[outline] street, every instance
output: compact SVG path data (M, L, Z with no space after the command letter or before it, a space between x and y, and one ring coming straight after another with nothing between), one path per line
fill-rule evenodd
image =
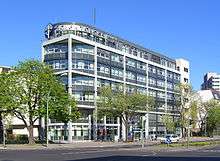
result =
M159 150L155 149L153 150L150 148L146 147L143 149L135 147L90 147L86 148L66 149L49 149L23 150L0 150L0 161L141 161L145 160L162 161L191 161L189 160L198 161L215 161L220 160L220 145L213 147L208 147L204 148L187 150L188 149L174 149L176 148L168 149L163 149Z

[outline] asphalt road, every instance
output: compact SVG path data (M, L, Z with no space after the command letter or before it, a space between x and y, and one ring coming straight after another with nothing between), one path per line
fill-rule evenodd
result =
M88 148L66 149L57 149L27 150L0 150L0 161L143 161L147 160L152 161L220 161L220 145L212 148L205 148L198 150L180 150L174 149L166 150L168 149L157 151L159 150L148 150L147 147L143 149L137 148L132 148L120 147L116 148L108 147L98 147Z

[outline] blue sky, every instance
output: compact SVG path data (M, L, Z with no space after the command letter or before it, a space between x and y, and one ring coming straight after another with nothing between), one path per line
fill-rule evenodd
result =
M35 1L25 0L2 0L0 6L0 18L1 22L0 27L0 65L14 65L19 61L30 58L35 58L40 59L41 45L44 36L43 32L45 27L48 23L65 22L81 22L93 25L92 12L95 6L97 14L96 27L97 27L143 46L161 53L173 58L184 58L190 61L191 69L191 78L192 84L195 89L199 89L205 72L212 71L220 72L220 10L220 1L216 0L158 0L78 0L39 0Z

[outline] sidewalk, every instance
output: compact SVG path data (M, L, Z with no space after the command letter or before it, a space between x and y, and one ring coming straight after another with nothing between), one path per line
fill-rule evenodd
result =
M86 141L82 142L74 142L71 144L49 144L47 148L45 145L37 144L32 145L24 144L7 144L5 149L2 145L0 145L0 149L17 150L28 150L53 149L72 149L83 148L87 148L100 147L98 148L105 147L120 147L122 148L141 147L141 142L132 142L128 143L120 142L102 142ZM144 142L145 146L150 146L158 144L160 142L153 141L155 142L149 141Z
M11 150L29 150L54 149L71 149L90 148L96 148L94 147L101 148L109 148L113 147L122 148L137 148L141 147L141 142L131 142L127 143L123 142L103 142L85 141L76 141L78 142L74 142L71 144L49 144L48 148L44 145L38 144L33 145L23 144L7 144L5 149L1 144L0 146L0 150L4 149ZM220 137L216 138L198 137L192 137L194 138L190 138L190 141L196 142L205 141L209 141L220 140ZM160 141L151 141L147 140L149 141L145 141L144 146L150 148L148 149L155 148L160 149L160 147L156 147L152 145L155 145L160 144ZM182 150L184 148L183 146Z

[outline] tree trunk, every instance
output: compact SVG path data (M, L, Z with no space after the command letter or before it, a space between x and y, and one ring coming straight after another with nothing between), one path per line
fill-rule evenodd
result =
M29 134L28 138L29 144L34 144L35 143L34 140L33 129L33 125L31 125L27 127Z
M128 142L128 124L126 120L125 123L125 141Z

